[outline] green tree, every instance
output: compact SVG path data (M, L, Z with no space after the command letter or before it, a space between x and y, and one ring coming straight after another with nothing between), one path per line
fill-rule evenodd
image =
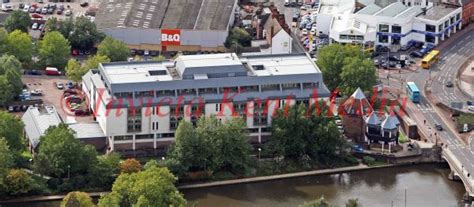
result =
M57 126L50 127L40 139L40 143L38 147L38 152L34 164L36 165L35 170L44 169L39 171L39 173L52 175L58 177L65 177L69 172L72 177L72 175L85 173L97 162L96 158L97 154L93 146L83 144L78 140L74 138L73 131L65 124L61 124ZM82 159L77 159L79 157Z
M78 191L73 191L75 192L69 192L63 199L60 205L62 207L93 207L95 206L91 198L87 193Z
M120 155L114 152L106 155L102 155L98 157L97 164L93 165L89 171L88 175L89 185L90 187L109 188L112 186L113 182L119 173Z
M99 55L95 55L90 57L85 61L84 66L86 73L91 69L97 69L100 63L105 63L110 62L110 58L109 58L106 56Z
M173 184L178 179L172 174L171 174L167 168L160 168L153 166L145 170L137 173L125 174L121 174L114 183L112 188L112 192L100 198L98 206L109 207L151 206L164 207L173 206L177 207L186 206L186 201Z
M369 57L362 52L359 46L348 45L332 44L322 48L318 53L318 57L317 64L321 70L323 74L324 81L330 90L333 90L340 86L342 82L341 73L342 73L342 69L347 63L347 58L365 59Z
M123 173L133 173L141 171L142 167L139 161L135 159L131 158L126 160L121 163L120 164L120 172Z
M32 25L31 17L30 16L27 12L22 12L24 11L16 10L18 11L13 11L6 19L4 23L4 26L7 31L10 32L17 30L23 31L24 32L28 32L28 28Z
M31 38L28 34L23 32L19 30L16 30L8 34L7 41L8 49L7 53L16 57L20 62L27 63L31 62L34 47L33 46Z
M9 170L13 165L14 163L14 159L11 152L6 139L0 137L0 158L2 159L0 163L0 198L6 195L8 190L4 180Z
M0 55L2 55L7 52L7 39L8 35L7 31L3 28L0 28Z
M109 36L108 36L98 45L98 49L97 54L100 55L109 57L112 62L119 61L126 61L127 59L130 55L130 50L125 43L124 43Z
M33 184L34 182L30 175L22 170L18 169L11 169L5 179L5 183L7 187L8 194L11 195L19 195L29 193L31 189L32 191Z
M248 169L251 161L250 157L251 153L251 145L249 144L248 135L246 128L246 124L243 119L239 118L235 118L221 125L220 126L219 135L220 141L216 143L220 143L219 150L220 151L216 156L220 155L221 159L221 169L235 173L244 173L246 169Z
M315 200L305 203L299 207L331 207L334 205L331 205L328 201L327 202L323 196L319 198L320 199Z
M86 68L81 66L81 64L75 59L71 59L67 62L66 69L66 76L70 79L76 82L78 82L82 80L82 76L84 76L87 72Z
M5 107L7 103L11 101L13 99L14 95L12 92L13 88L13 86L11 85L6 77L2 75L0 75L0 106L1 106Z
M346 202L345 206L348 207L362 207L362 205L360 204L358 199L350 199Z
M159 165L158 161L153 159L154 160L149 160L149 161L145 163L144 167L143 167L145 170L150 168L153 167L159 167Z
M56 31L61 32L59 29L60 29L61 22L55 17L51 17L53 18L50 18L46 21L45 26L45 31L48 32ZM64 36L65 36L62 32L61 34Z
M369 59L351 58L346 58L346 64L343 66L341 76L340 90L345 94L351 94L359 87L364 91L371 91L372 87L376 84L376 72L375 68L372 63Z
M71 22L65 21L62 25L60 29L62 34L70 41L72 48L85 50L90 49L97 43L103 39L103 34L98 31L95 24L86 17L77 17L73 23L70 19ZM73 26L71 29L71 23Z
M0 57L0 76L4 76L8 82L8 86L0 88L1 94L6 94L5 97L0 99L5 99L6 101L7 102L13 98L13 97L21 92L23 86L21 78L21 64L14 56L8 55L4 55ZM2 90L9 90L4 92Z
M5 111L0 111L0 137L5 137L9 147L9 149L14 153L21 153L25 148L25 144L23 140L23 127L24 127L23 123L20 119L13 115L8 113Z
M68 60L71 49L68 41L57 31L47 32L46 34L40 42L39 47L39 57L43 64L47 66L51 66L60 68L64 68Z

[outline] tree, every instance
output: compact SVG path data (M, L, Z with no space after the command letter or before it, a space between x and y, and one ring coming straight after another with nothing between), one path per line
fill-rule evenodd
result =
M89 185L90 187L109 188L112 186L113 182L119 173L120 155L114 152L106 155L102 155L97 158L97 164L93 165L89 171L88 175Z
M7 187L7 190L9 195L17 195L29 193L32 188L32 186L34 182L30 175L22 170L18 169L11 169L5 179L5 183Z
M16 10L18 11L13 11L6 19L4 23L4 26L7 31L10 32L17 30L23 31L24 32L28 32L28 28L32 25L31 17L30 16L27 12L22 12L24 11Z
M60 29L62 34L70 41L72 48L78 49L85 50L91 49L96 43L102 40L103 34L97 31L96 25L92 22L86 17L77 17L72 24L72 20L70 20L65 22ZM70 26L73 25L73 28Z
M124 43L109 36L108 36L98 45L98 49L97 54L100 55L109 57L112 62L117 61L126 61L127 59L130 55L130 50L125 43Z
M100 63L105 63L110 62L110 59L106 56L99 55L95 55L90 57L85 61L84 66L84 71L85 69L87 73L90 69L97 69Z
M2 28L0 28L0 55L2 55L7 52L7 40L8 34L6 30Z
M39 47L39 57L43 64L48 66L52 66L60 68L64 68L68 60L71 48L68 41L57 31L47 32L46 34L40 42Z
M120 172L123 173L133 173L141 171L142 167L138 160L131 158L126 160L121 163L120 164Z
M359 203L358 199L350 199L346 202L345 206L348 207L361 207L363 206Z
M299 207L330 207L334 205L332 205L328 202L325 200L323 196L322 195L319 199L311 201L307 203L305 203Z
M332 44L322 48L319 52L318 57L317 64L321 70L323 74L324 81L330 90L333 90L340 86L340 83L342 83L341 72L342 74L342 69L346 64L348 58L352 58L365 59L369 57L362 52L359 46L348 45Z
M4 182L4 178L7 174L9 170L13 165L14 164L14 160L6 139L0 137L0 158L2 159L0 163L0 198L7 194L8 188L7 190L7 186Z
M8 34L7 41L8 45L8 49L7 53L16 57L20 62L27 63L31 62L31 60L33 52L33 45L31 39L31 38L28 34L23 32L19 30L16 30Z
M240 118L235 118L231 120L220 126L219 135L220 141L217 143L220 143L219 150L221 151L217 154L221 156L221 164L220 168L234 173L244 173L247 168L248 170L250 163L251 145L249 144L248 135L245 122Z
M159 167L159 165L158 161L157 161L153 159L154 160L149 160L149 161L145 163L144 167L143 167L145 170L150 168L153 167Z
M55 17L51 17L53 18L50 18L46 21L45 26L45 31L48 32L56 31L61 32L59 29L60 29L60 26L61 22ZM61 33L64 37L66 35L62 33Z
M90 168L90 167L96 163L97 152L93 146L83 144L78 140L74 138L73 131L65 124L59 124L61 125L51 127L47 129L44 135L40 137L40 143L38 147L38 152L35 160L36 170L41 169L45 170L38 173L52 175L58 177L64 177L68 174L73 175L86 173ZM79 157L82 159L77 159Z
M161 168L153 166L141 172L128 174L126 173L119 176L114 183L112 188L112 192L100 198L98 206L109 207L116 207L121 206L125 207L138 206L151 206L164 207L173 206L178 207L185 206L186 202L182 194L178 191L174 185L174 182L178 179L172 174L171 174L167 168Z
M340 90L345 94L350 94L354 92L359 87L364 91L371 91L372 87L376 84L376 72L375 68L372 63L369 59L351 58L346 58L346 64L342 67Z
M23 123L20 119L13 115L8 113L5 111L0 111L0 137L5 137L9 147L9 149L14 153L21 153L25 148L25 144L23 141L23 127L24 127Z
M66 71L66 76L70 79L76 82L78 82L82 80L82 76L83 76L87 73L88 69L87 71L84 66L83 68L80 63L75 59L71 59L67 62Z
M23 85L21 78L21 69L22 67L20 61L13 56L9 55L3 55L0 59L0 75L5 75L11 85L12 85L13 89L12 93L16 95L20 93L22 89Z
M8 79L4 76L0 76L0 106L1 106L5 107L7 103L11 101L12 100L14 95L12 92L13 88L11 84L9 83Z
M62 207L93 207L95 206L91 198L87 193L78 191L73 191L75 192L69 192L63 199L60 205Z

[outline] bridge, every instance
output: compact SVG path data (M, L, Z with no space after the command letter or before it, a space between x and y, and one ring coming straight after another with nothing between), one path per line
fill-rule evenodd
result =
M451 169L451 175L453 179L459 178L463 183L466 189L466 193L470 198L474 198L474 182L473 175L470 173L473 172L473 163L470 159L470 157L466 157L467 153L472 154L469 149L462 146L450 146L446 147L443 147L442 158L447 161Z

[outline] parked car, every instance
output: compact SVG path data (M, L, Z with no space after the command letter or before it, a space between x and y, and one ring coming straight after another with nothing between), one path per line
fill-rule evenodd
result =
M38 30L43 31L45 26L45 24L40 24L38 28Z
M42 73L40 71L36 70L26 70L22 73L25 75L42 75Z
M35 90L31 90L30 93L32 96L42 96L43 95L42 90L38 89L33 89Z
M41 14L47 14L48 12L48 8L44 7L41 9Z
M49 7L47 10L47 14L53 14L54 12L54 8L53 7Z
M56 13L57 15L61 15L63 12L63 10L57 10Z
M435 129L439 131L443 131L443 128L441 124L435 124Z
M405 51L409 50L412 46L413 45L407 44L402 46L401 45L400 51Z
M466 108L468 108L468 110L474 112L474 105L470 105Z
M79 5L82 7L87 7L89 5L88 2L84 2Z
M29 13L34 13L36 11L35 7L31 6L30 8L29 6Z
M66 84L67 88L69 89L73 89L74 87L74 85L72 81L68 81Z
M10 4L8 4L4 3L3 5L2 3L1 9L2 11L7 12L12 11L13 10L13 6Z
M65 13L66 16L71 16L72 15L72 11L70 10L66 10Z
M474 106L474 101L466 101L466 104L469 106Z
M33 30L37 30L39 25L37 25L39 24L35 22L34 24L33 22L32 29Z
M400 61L400 58L394 55L390 55L389 57L389 61L398 61L396 62Z
M445 86L449 88L453 87L454 85L452 81L450 80L447 81Z
M305 36L308 35L308 30L307 29L303 29L301 32L301 34Z
M427 43L428 44L423 45L422 50L421 48L420 53L424 55L431 51L435 46L435 45Z
M41 14L42 12L42 8L41 7L37 7L34 12L35 13Z
M46 73L46 75L54 76L58 76L62 74L61 73L57 68L51 67L46 67L45 71Z
M64 84L59 82L58 82L55 84L57 89L62 90L64 89Z
M86 116L90 115L90 111L86 109L87 110L78 109L74 111L75 115L78 116Z
M419 58L423 57L423 54L418 51L415 51L410 53L410 57L415 58Z

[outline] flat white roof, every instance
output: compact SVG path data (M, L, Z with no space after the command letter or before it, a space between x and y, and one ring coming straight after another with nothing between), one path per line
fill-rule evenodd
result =
M298 56L285 56L279 57L263 56L261 57L255 56L247 58L242 58L243 61L247 63L250 67L254 75L259 76L285 75L296 74L305 74L320 73L320 72L315 63L311 59L304 55Z
M170 62L133 62L135 63L123 64L103 64L102 66L108 77L111 83L125 83L146 82L169 81L173 80L173 78L170 74L166 66L174 65Z
M395 2L386 7L374 14L374 15L379 16L383 16L394 17L406 10L409 8L402 3L400 2Z
M199 67L223 66L239 65L243 64L241 62L235 53L223 53L221 54L212 54L190 55L183 55L179 56L176 60L178 62L182 62L186 68Z

